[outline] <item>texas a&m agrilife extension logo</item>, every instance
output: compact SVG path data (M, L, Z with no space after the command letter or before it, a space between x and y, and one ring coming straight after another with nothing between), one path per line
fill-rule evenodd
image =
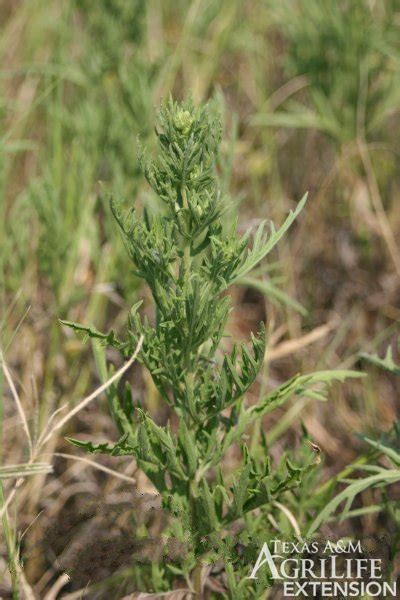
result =
M266 568L274 585L282 584L285 598L297 597L324 598L334 597L341 598L375 597L382 598L397 598L397 583L388 581L390 569L389 546L386 538L379 539L370 537L363 540L314 541L308 542L272 540L269 544L264 543L248 579L257 580L262 570Z

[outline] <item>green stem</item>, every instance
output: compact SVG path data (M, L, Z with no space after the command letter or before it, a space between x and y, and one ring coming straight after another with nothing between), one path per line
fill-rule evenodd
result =
M379 452L373 451L360 457L350 465L346 467L339 473L327 481L314 491L314 496L322 494L333 484L335 484L342 479L346 478L349 475L359 467L372 460L373 460L379 456Z
M9 571L11 576L12 594L13 600L19 600L18 572L18 552L15 543L15 537L12 532L8 518L7 511L5 510L2 516L2 525L9 561ZM3 509L5 505L5 499L3 485L0 481L0 508Z
M183 273L185 285L187 289L191 270L191 241L184 237ZM189 393L193 388L194 378L193 367L191 359L190 346L189 339L188 341L185 353L185 365L188 375L188 387L190 387ZM184 184L181 188L181 192L183 209L187 212L188 204L186 190Z
M190 274L191 262L190 250L191 248L191 241L184 238L184 276L185 282L187 282ZM185 185L183 185L181 189L182 202L184 211L185 210L186 212L188 208L188 204Z

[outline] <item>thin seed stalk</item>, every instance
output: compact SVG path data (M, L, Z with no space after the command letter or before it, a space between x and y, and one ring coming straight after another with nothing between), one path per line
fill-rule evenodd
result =
M18 555L15 543L15 539L9 522L7 511L5 510L2 516L2 525L6 544L8 557L9 559L8 566L11 577L12 596L13 600L18 600L19 598L18 563ZM0 510L5 506L5 499L3 485L0 481Z

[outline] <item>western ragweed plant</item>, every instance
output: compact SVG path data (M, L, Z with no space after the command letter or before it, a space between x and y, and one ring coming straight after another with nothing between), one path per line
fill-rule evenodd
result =
M246 404L246 393L255 381L264 362L266 335L263 323L248 344L236 344L227 352L224 337L230 307L229 287L254 269L273 249L304 207L305 196L278 229L263 222L253 234L249 231L240 237L235 223L224 224L226 207L219 185L216 170L221 134L220 120L211 105L196 108L191 100L179 104L171 100L159 110L158 145L158 157L153 161L139 148L141 167L148 182L163 204L158 214L150 214L146 209L140 216L134 208L125 213L118 202L112 200L111 207L137 276L147 283L154 301L155 320L140 317L140 301L131 308L124 338L120 339L113 331L103 334L92 328L64 321L68 325L105 346L116 348L126 358L131 357L141 338L140 361L150 374L162 400L176 416L177 427L158 424L140 401L135 401L129 384L122 393L115 386L108 389L109 407L122 437L114 444L99 444L70 440L88 452L133 456L160 495L162 504L169 517L165 535L179 540L185 549L173 563L166 558L156 574L153 567L151 587L159 591L168 589L175 577L183 577L193 592L201 595L204 582L204 564L222 563L225 586L216 597L253 597L258 593L254 583L246 579L252 561L259 551L258 541L273 533L273 528L265 515L280 511L278 501L291 491L290 502L297 504L293 493L310 474L318 462L310 449L302 454L300 466L285 454L279 464L272 466L265 434L250 449L245 435L254 423L296 394L307 394L321 400L327 382L356 374L346 371L328 371L296 376L250 405ZM242 454L234 473L223 464L225 456L236 445ZM105 356L96 345L103 379L108 377ZM237 546L238 542L246 549L238 561ZM279 514L272 522L276 524L280 519Z

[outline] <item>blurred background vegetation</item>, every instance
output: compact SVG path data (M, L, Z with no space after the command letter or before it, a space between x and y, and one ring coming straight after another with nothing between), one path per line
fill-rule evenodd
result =
M240 205L240 230L244 230L267 218L279 223L308 189L309 204L260 277L236 289L229 329L233 337L245 338L265 319L269 333L269 349L260 387L270 388L296 373L335 367L364 368L368 373L366 380L332 388L328 404L302 398L267 419L264 430L278 457L286 447L297 448L304 427L311 439L321 447L324 463L322 480L333 477L366 450L356 431L377 437L396 420L400 387L393 376L360 363L359 352L381 351L397 338L400 315L400 145L400 0L80 0L0 0L0 345L34 437L59 407L76 402L100 383L90 349L59 326L58 317L94 325L103 330L120 328L132 304L140 298L148 299L147 289L139 289L109 210L109 198L113 193L127 205L157 206L138 169L136 139L153 143L154 112L161 98L193 96L195 102L215 97L224 120L224 141L220 172L228 202ZM98 584L97 598L120 567L118 598L128 592L134 544L120 533L125 521L111 518L113 505L132 505L132 487L84 463L54 456L54 474L30 477L19 492L18 500L3 525L9 533L0 540L2 597L9 593L8 563L11 543L24 559L25 584L40 598L78 597L88 583ZM1 465L26 462L26 444L8 383L0 374ZM74 453L62 438L69 433L95 434L99 440L116 438L102 398L78 415L48 448L47 453ZM393 515L379 511L353 518L353 533L366 534L393 530ZM152 385L135 366L132 376L138 396L164 422L169 418ZM150 494L152 490L128 460L102 458L96 462L137 479L135 493ZM136 536L144 525L157 531L157 517L144 516L145 509L137 499ZM70 581L59 579L72 560L70 554L82 562ZM358 500L360 509L375 502L372 490L365 491ZM86 508L90 502L112 507L101 515ZM111 539L118 545L111 553L106 550ZM5 493L13 482L3 480Z

